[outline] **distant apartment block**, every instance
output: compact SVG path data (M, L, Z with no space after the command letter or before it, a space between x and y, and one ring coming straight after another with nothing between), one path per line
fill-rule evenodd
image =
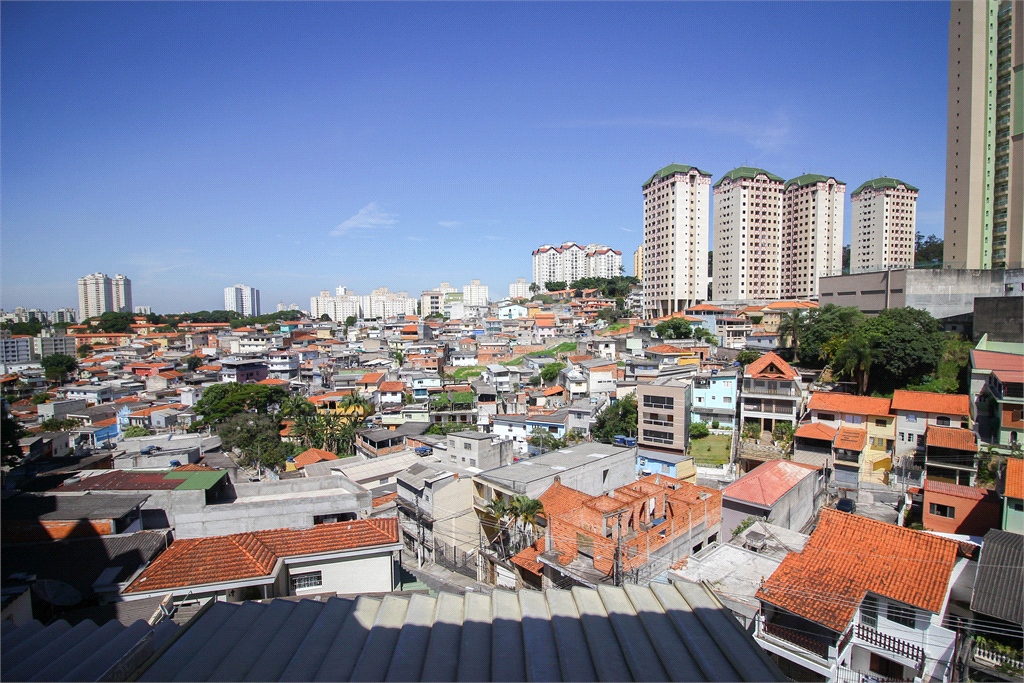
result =
M710 174L695 167L673 163L657 172L643 184L644 210L643 279L646 317L658 317L681 311L707 298L707 268Z
M151 306L134 306L133 312L138 315L149 315L153 312Z
M780 288L782 298L805 298L818 296L818 278L842 274L843 219L846 185L832 177L814 174L807 174L787 181L782 201L782 214Z
M99 316L107 312L132 312L132 297L131 280L120 274L116 274L113 279L102 273L94 273L78 279L79 305L79 319L83 321L88 318Z
M914 267L916 228L916 202L919 189L897 179L882 177L865 182L851 194L852 217L851 232L851 273Z
M595 244L582 246L574 242L564 242L560 246L544 245L532 252L533 264L533 281L540 285L550 282L564 281L568 284L585 277L599 277L608 278L618 276L622 267L621 252L606 246Z
M634 262L634 277L638 278L642 283L643 277L643 254L644 246L642 243L635 251L633 256Z
M78 311L73 308L63 308L52 312L49 318L51 324L60 323L73 323L77 322L78 316Z
M347 288L341 286L336 289L336 293L333 297L328 290L322 290L318 296L311 297L310 304L310 314L313 319L318 320L325 314L333 321L343 321L352 316L359 318L362 312L362 298Z
M714 185L714 298L723 300L776 299L780 297L781 227L782 198L785 180L760 168L740 167L729 172Z
M516 282L511 283L509 287L509 294L510 298L526 298L530 297L530 283L527 282L526 278L517 278Z
M257 289L241 284L237 284L233 286L225 288L224 293L224 310L236 312L243 316L248 317L256 316L260 315L260 293Z
M1024 11L1020 2L979 2L953 1L950 9L949 38L944 267L948 269L1015 269L1024 266L1024 100L1024 52L1022 38L1024 31Z
M443 313L446 294L435 290L422 292L420 300L420 315L426 316Z
M480 280L471 280L471 283L463 287L463 301L466 306L487 306L489 302L489 295L488 286L481 284Z
M409 297L407 291L391 292L386 286L371 291L370 295L361 296L362 316L366 318L387 318L396 316L415 315L419 299Z

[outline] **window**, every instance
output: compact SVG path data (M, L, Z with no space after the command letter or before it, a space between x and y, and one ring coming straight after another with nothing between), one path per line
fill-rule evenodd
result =
M925 445L925 437L923 434L919 434L918 436L917 434L917 446L920 447L924 447Z
M322 572L318 571L300 574L291 575L291 586L293 591L302 589L318 587L322 585Z
M908 413L906 417L907 422L914 423L918 422L917 421L916 414L912 413Z
M470 466L476 467L476 460L471 458L469 461Z
M937 503L930 503L929 513L933 515L953 519L955 518L955 508L951 506Z
M463 444L464 450L471 450L471 444L467 442Z
M819 420L828 421L835 421L835 415L828 413L820 413L819 411L818 416Z
M887 425L887 421L883 419L876 419L875 422L875 426L878 427L886 427Z
M861 623L864 625L877 630L878 611L879 609L877 598L871 595L866 595L863 600L861 607Z
M666 409L674 409L674 399L671 397L646 395L643 398L643 406L648 407Z
M939 426L950 426L950 418L945 416L940 416L936 418L936 424Z
M904 432L899 432L899 439L901 442L905 440L904 437Z
M673 434L670 432L664 432L644 429L642 433L644 439L651 442L667 444L673 444Z
M913 607L899 605L890 601L887 605L887 619L894 622L911 628L915 628L916 622L916 611Z
M858 415L845 415L845 422L851 424L861 424L863 420L862 416Z

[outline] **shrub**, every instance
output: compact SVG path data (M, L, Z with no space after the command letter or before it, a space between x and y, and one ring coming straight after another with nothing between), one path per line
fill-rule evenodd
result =
M707 437L710 433L707 425L702 422L698 422L691 425L690 432L691 438L696 439L702 439Z
M719 429L720 427L720 422L716 420L711 423L711 428L715 430Z
M751 526L757 521L755 517L749 516L741 522L736 528L732 530L732 536L738 535Z
M742 436L746 438L759 439L762 432L762 428L759 422L747 421L743 427Z

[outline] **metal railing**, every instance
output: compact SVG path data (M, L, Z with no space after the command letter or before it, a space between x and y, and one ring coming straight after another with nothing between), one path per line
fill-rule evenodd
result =
M856 638L868 643L913 660L919 667L924 658L924 651L921 647L891 635L880 632L863 624L856 624L855 629Z
M817 638L808 634L773 623L767 622L762 617L758 619L758 631L793 644L823 659L828 661L831 643L823 638Z
M793 388L771 388L765 387L743 386L743 394L758 394L767 395L790 396L798 396L798 392Z

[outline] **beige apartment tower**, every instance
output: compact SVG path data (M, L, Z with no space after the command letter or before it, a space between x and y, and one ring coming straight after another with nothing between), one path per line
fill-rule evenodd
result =
M850 273L897 269L914 268L916 228L916 202L919 189L897 179L882 177L865 182L851 194L852 219L851 230L851 254Z
M998 2L982 0L976 2L952 1L949 31L949 64L944 269L1024 268L1024 23L1024 2Z
M778 299L780 295L780 271L781 253L780 234L784 179L759 168L741 167L728 172L714 185L714 271L713 276L714 300Z
M709 196L711 174L694 167L672 163L657 172L643 184L644 210L644 236L642 260L642 272L646 318L655 318L681 311L707 298L707 262L709 223Z
M842 274L842 254L845 184L832 177L815 174L805 174L786 182L782 200L781 256L780 283L781 299L818 297L818 278Z
M643 278L643 243L636 250L633 255L634 261L634 276L642 282Z

